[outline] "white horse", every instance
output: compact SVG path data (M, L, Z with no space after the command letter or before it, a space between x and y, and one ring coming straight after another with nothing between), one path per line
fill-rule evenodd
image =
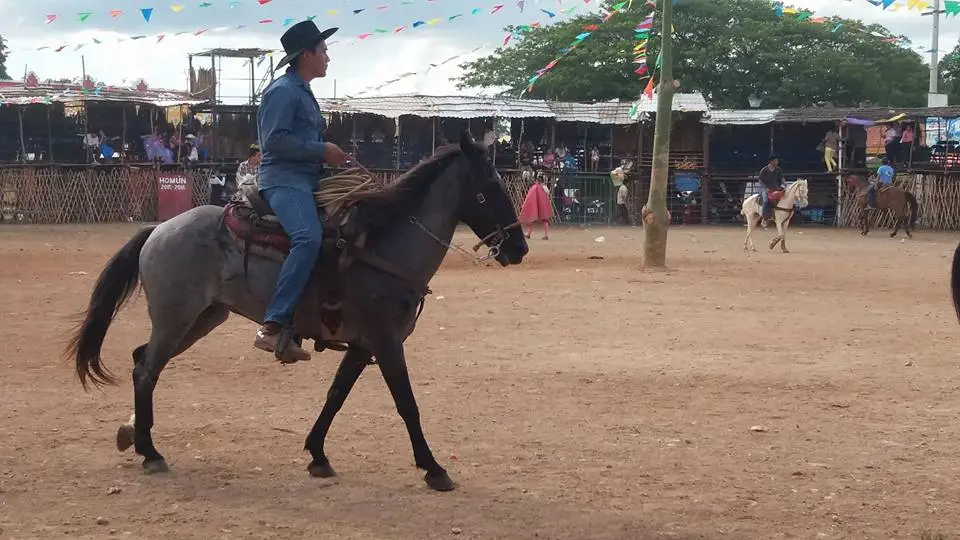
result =
M779 242L783 253L789 252L785 244L785 232L795 211L795 203L801 208L808 206L808 179L798 179L789 186L780 200L775 202L771 201L773 206L774 218L778 234L769 244L771 251ZM741 214L745 217L747 230L744 245L744 250L756 251L752 236L752 231L762 220L762 208L759 193L746 198L742 204Z

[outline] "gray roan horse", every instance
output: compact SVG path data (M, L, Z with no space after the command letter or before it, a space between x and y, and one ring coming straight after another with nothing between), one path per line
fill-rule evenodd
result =
M323 450L328 428L365 367L377 363L411 438L416 467L426 471L425 481L433 490L453 490L454 483L436 460L424 436L407 369L403 343L412 331L429 283L445 256L459 221L467 224L490 249L490 255L504 266L520 263L529 250L522 234L515 230L518 215L484 149L465 132L459 144L440 149L434 156L384 188L357 198L352 205L367 239L351 264L322 278L336 280L342 326L354 334L342 339L346 352L329 389L324 406L304 444L313 458L307 469L313 477L331 477L335 474ZM83 386L117 383L101 361L101 347L113 318L141 282L152 326L149 342L133 350L134 417L118 430L117 447L122 451L134 445L147 473L168 471L166 463L152 442L154 388L165 365L224 322L232 312L259 323L271 296L280 262L254 253L224 225L227 214L219 207L202 205L157 226L142 229L113 256L97 280L84 319L67 349ZM295 322L296 334L320 341L321 331L301 325L302 318Z

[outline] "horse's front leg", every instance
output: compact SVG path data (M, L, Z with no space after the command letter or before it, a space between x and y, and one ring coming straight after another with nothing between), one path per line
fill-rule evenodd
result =
M402 342L398 340L386 340L373 350L381 372L395 402L398 412L404 421L412 444L416 467L427 471L424 480L430 488L439 491L450 491L456 487L444 468L437 463L423 433L418 409L409 379Z
M869 232L869 219L871 211L865 207L864 207L861 214L862 218L861 225L861 235L866 236Z
M309 451L312 457L312 461L308 466L308 470L311 476L326 478L335 476L335 472L324 453L324 442L331 424L365 367L370 361L372 356L370 352L355 346L350 346L344 356L328 391L327 398L320 414L309 434L305 443L305 450Z
M786 235L785 233L789 225L790 217L789 217L782 223L778 223L778 229L780 240L780 245L782 253L790 253L786 246Z
M778 243L782 242L783 238L783 227L781 222L777 219L777 215L775 210L774 221L777 231L777 236L772 239L769 245L770 250L774 249Z

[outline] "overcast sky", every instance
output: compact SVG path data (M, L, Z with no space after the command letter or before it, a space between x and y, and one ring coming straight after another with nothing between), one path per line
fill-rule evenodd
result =
M26 67L42 79L79 77L83 55L88 74L111 85L143 77L151 87L186 89L187 54L215 47L278 49L284 22L315 15L319 27L341 27L330 49L332 61L327 79L314 83L317 97L332 97L336 80L336 95L357 94L407 73L418 73L365 95L414 92L437 95L457 93L451 78L459 75L458 63L492 52L504 39L503 25L555 22L585 11L600 0L525 0L522 13L516 0L322 0L318 2L271 0L261 6L258 0L207 0L205 8L202 0L59 0L20 1L0 0L0 33L10 46L7 67L12 78L20 79ZM797 0L793 5L811 9L820 16L841 15L883 24L896 33L907 35L919 50L930 48L932 19L904 9L886 12L864 0ZM247 98L249 83L242 80L250 71L241 60L223 60L223 95ZM941 20L941 50L949 52L960 36L960 19L953 17ZM390 31L361 40L356 37L377 29ZM465 55L438 68L429 67L458 54ZM149 22L145 21L140 8L154 8ZM117 42L117 38L144 35L145 39ZM435 23L412 27L416 20ZM257 71L258 79L268 64L263 63ZM196 37L193 33L206 27L210 30ZM549 18L541 9L556 13L556 18ZM497 4L504 5L497 13L489 13ZM49 14L58 16L52 23L46 23ZM396 34L393 30L404 25L409 27ZM111 10L123 10L113 19ZM560 11L575 8L569 16ZM158 44L156 34L166 35ZM272 24L258 23L271 18ZM53 50L67 44L59 53ZM461 14L451 22L447 18Z

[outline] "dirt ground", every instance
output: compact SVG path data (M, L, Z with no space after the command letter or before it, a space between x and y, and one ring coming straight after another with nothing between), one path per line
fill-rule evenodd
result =
M332 427L326 450L340 477L330 481L309 478L303 440L319 411L339 357L329 352L309 363L283 367L250 347L255 324L235 317L169 366L157 388L155 439L174 471L165 476L143 476L138 456L114 449L115 429L133 410L130 383L86 395L60 356L73 313L83 308L102 265L136 228L132 225L74 227L4 226L0 236L0 538L98 538L175 539L260 538L395 539L898 538L960 534L960 447L957 342L960 331L949 300L949 264L958 235L920 231L911 242L830 229L791 229L789 255L764 251L748 256L741 251L742 228L672 228L668 273L639 271L640 229L555 229L549 242L533 239L528 260L518 268L473 267L452 252L431 285L435 291L407 350L427 439L460 488L449 494L430 492L415 469L407 434L377 369L367 370ZM149 335L142 297L122 314L109 332L104 357L115 372L129 373L131 350Z

